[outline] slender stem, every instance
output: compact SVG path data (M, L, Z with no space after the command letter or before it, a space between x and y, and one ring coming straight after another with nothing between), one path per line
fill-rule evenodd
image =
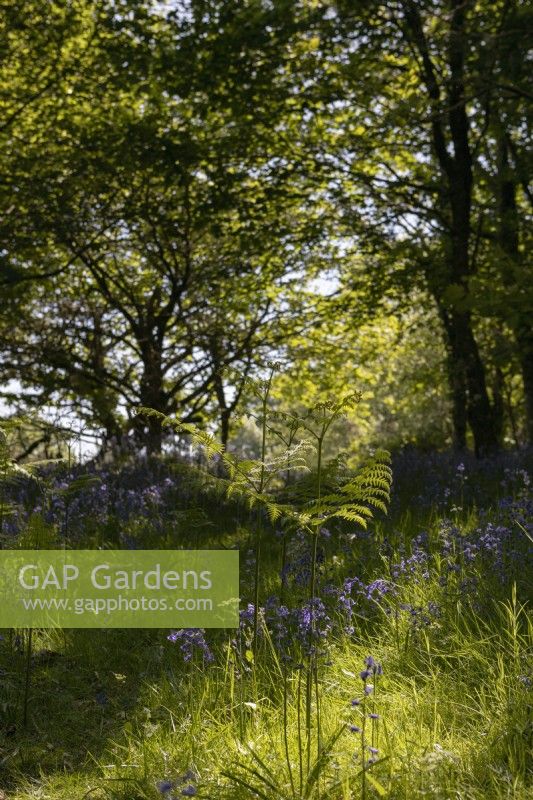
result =
M310 643L309 666L306 687L306 717L307 739L307 753L308 769L310 768L311 756L312 704L313 684L315 691L318 750L318 756L320 756L320 728L319 723L320 719L318 673L316 655L313 651L313 644L315 629L314 605L316 590L316 573L319 529L318 524L313 533L311 560L311 568L309 592L310 610ZM317 473L317 501L321 500L321 475L322 453L325 430L324 426L318 440Z
M299 669L298 674L297 708L298 743L299 761L299 788L300 796L302 795L303 787L303 755L302 736L301 713L301 681L302 673Z
M365 760L366 738L365 736L366 732L366 700L363 698L362 705L363 718L362 723L361 743L362 773L361 771L362 779L362 800L366 800L366 767Z
M263 491L265 478L265 468L266 446L266 439L267 429L266 420L268 396L268 390L264 396L262 404L262 434L261 457L261 465L259 489L260 494Z
M262 429L261 462L260 479L258 489L260 495L265 487L265 466L266 450L267 428L267 415L268 401L272 379L274 372L272 369L267 382L266 388L262 398ZM257 647L258 621L259 591L260 563L261 528L262 522L258 517L258 526L256 536L255 573L254 578L255 582L254 593L253 643L253 650L256 651Z
M253 631L253 649L255 653L257 649L258 623L259 593L260 561L260 556L261 552L260 548L261 544L261 538L260 521L256 535L255 561L254 576L254 608Z
M309 593L311 604L314 599L316 591L316 569L318 549L318 544L319 528L318 525L313 533L310 582ZM318 441L318 456L317 467L318 471L317 488L317 499L320 503L321 497L321 470L322 456L323 438L321 437ZM311 624L313 629L314 619L313 609L311 609Z
M242 644L242 632L239 630L238 637L239 656L240 662L238 666L241 672L240 679L238 679L239 693L239 729L241 742L244 741L245 731L244 718L243 714L244 706L244 692L243 690L244 678Z
M374 717L372 717L371 722L371 747L373 748L376 746L375 741L375 725L376 721ZM372 713L375 714L376 710L375 696L374 691L375 693L375 683L376 677L374 673L374 690L372 694Z
M290 779L292 794L295 795L295 788L291 762L289 749L288 736L288 720L287 709L288 705L287 668L286 664L284 664L283 671L283 715L284 735L285 755Z
M7 474L7 450L4 454L0 448L0 458L2 459L2 474L0 478L0 549L3 549L3 538L4 516L5 492L5 486ZM1 448L1 439L0 441L0 446ZM2 432L0 428L0 433Z
M306 742L307 764L307 772L310 773L311 761L312 718L312 689L313 685L312 680L312 667L310 663L306 676ZM310 660L312 657L310 654Z
M29 696L31 676L32 641L32 637L33 629L30 628L28 632L26 660L25 677L25 683L23 705L23 727L26 728L28 720L28 714Z
M283 605L285 597L285 592L286 578L285 574L287 562L287 538L285 534L283 534L282 544L281 565L281 569L280 604Z

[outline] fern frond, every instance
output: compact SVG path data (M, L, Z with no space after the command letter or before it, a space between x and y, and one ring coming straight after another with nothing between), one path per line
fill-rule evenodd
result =
M158 418L162 424L189 436L194 443L202 448L209 459L217 456L224 466L227 476L203 475L209 487L224 494L228 499L233 498L245 503L249 509L261 508L272 523L282 521L286 527L300 528L312 532L332 518L343 519L366 528L374 510L386 512L392 478L389 454L385 451L377 451L369 462L361 468L355 476L348 477L345 454L340 454L321 471L321 484L326 491L318 501L315 497L316 476L312 474L284 492L285 502L275 502L269 487L277 476L291 470L308 471L306 455L315 448L309 441L303 440L289 447L280 455L267 460L251 459L240 461L227 451L213 436L189 423L182 423L152 409L139 408L138 412L144 416ZM301 420L302 426L312 432L307 423L321 420L324 411L337 416L360 399L359 395L352 395L342 400L316 406L305 420ZM296 419L287 414L287 421L280 412L278 419L296 424Z
M324 520L325 523L328 519L337 518L341 518L346 520L360 525L365 529L367 528L367 520L363 517L355 512L347 508L342 508L327 516Z

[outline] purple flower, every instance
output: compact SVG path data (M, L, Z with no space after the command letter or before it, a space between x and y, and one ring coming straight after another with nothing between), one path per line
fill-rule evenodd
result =
M251 623L254 618L254 614L255 610L254 605L255 604L249 603L245 609L241 609L239 613L240 621L240 628L246 627L247 623Z
M309 653L316 653L316 646L322 641L326 639L332 627L332 623L325 606L323 602L320 598L316 597L303 604L300 608L296 610L296 637L300 642L305 651Z
M167 792L171 791L174 785L172 781L166 780L161 780L163 781L159 781L156 785L158 791L162 794L169 793Z
M201 654L204 662L211 663L214 661L214 657L205 638L204 629L181 629L183 630L174 631L166 637L171 642L180 642L180 648L185 662L191 662L195 650L198 650Z

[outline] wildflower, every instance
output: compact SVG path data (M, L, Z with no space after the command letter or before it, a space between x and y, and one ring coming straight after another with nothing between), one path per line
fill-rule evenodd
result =
M174 785L171 781L167 780L162 780L157 783L157 789L161 794L165 794L172 790L172 789Z
M332 627L332 622L321 599L315 597L302 605L296 612L296 637L302 644L307 651L315 652L314 645L321 641L326 639Z
M390 587L388 581L384 579L377 579L366 586L365 592L367 600L376 600L382 597L390 591ZM369 657L370 659L373 657Z
M376 720L380 718L379 714L375 713L371 713L367 716L371 719L372 719Z
M355 725L350 725L350 731L354 733L361 733L362 731L362 730L359 726Z
M359 706L361 701L358 699L352 699L351 703L352 707L354 707Z
M383 673L382 665L376 661L372 656L368 656L365 658L365 662L367 669L364 673L360 673L363 680L366 680L366 677L370 677L371 674L378 675L382 675ZM363 678L363 674L367 675Z
M191 797L196 796L197 793L197 789L192 785L188 785L181 790L181 795L184 796Z
M246 609L242 609L239 613L240 619L240 626L241 628L246 626L246 624L252 622L254 618L254 604L248 603Z
M370 684L366 684L364 688L365 695L370 695L372 692L374 688L374 686Z
M214 662L214 657L205 638L203 629L182 629L184 630L173 631L167 638L169 641L174 642L180 641L180 649L183 655L184 662L191 662L195 648L201 652L204 662L209 663Z

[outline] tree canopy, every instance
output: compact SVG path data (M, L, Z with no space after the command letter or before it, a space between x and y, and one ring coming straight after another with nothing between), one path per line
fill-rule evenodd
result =
M531 218L529 103L533 91L527 65L532 12L522 1L390 0L367 2L206 2L90 1L7 3L0 31L0 147L3 167L0 188L0 366L7 408L66 408L116 441L131 435L153 450L162 447L158 418L140 418L139 406L217 429L226 445L241 413L251 409L245 379L278 358L287 366L277 396L335 393L346 387L367 392L357 434L372 442L385 435L398 445L425 440L464 449L470 441L481 457L507 442L520 443L533 440L533 345L528 227Z

